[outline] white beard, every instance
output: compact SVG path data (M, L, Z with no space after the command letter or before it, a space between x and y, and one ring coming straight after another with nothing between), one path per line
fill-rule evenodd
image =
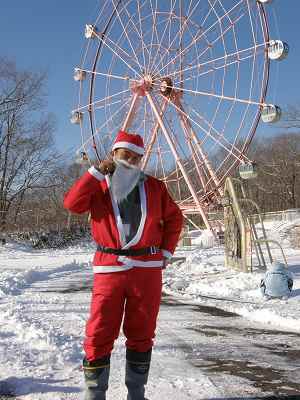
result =
M137 167L130 164L124 160L118 159L114 157L113 160L116 166L115 170L111 178L111 188L113 196L115 201L119 202L127 197L130 192L132 191L139 181L141 173L141 170Z

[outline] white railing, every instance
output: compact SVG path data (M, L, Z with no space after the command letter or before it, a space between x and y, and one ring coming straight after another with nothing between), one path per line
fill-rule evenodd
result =
M300 218L300 211L299 207L294 209L290 209L279 211L271 212L261 213L261 215L264 221L281 221L285 222L287 221L291 221L296 218ZM250 216L252 217L251 218L254 223L259 222L259 216L258 214L254 214Z

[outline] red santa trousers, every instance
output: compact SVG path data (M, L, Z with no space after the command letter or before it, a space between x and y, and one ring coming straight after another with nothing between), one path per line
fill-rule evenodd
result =
M121 324L124 314L123 327L123 331L126 338L126 347L139 352L146 352L152 347L155 334L156 322L160 305L162 285L162 272L160 268L133 268L129 270L119 272L94 274L94 281L90 313L90 317L86 326L86 336L84 342L84 348L87 361L93 361L111 353L115 339L118 339Z

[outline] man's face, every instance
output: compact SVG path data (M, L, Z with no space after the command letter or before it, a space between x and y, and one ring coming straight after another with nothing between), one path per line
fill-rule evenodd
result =
M127 197L130 192L134 189L139 182L141 177L141 171L139 165L142 157L138 154L130 150L123 148L114 150L112 154L115 161L116 167L112 175L111 180L111 188L113 196L116 201L121 201Z
M142 157L142 156L128 149L122 148L120 148L113 151L113 156L117 158L118 159L124 160L130 164L136 166L137 166L140 164Z

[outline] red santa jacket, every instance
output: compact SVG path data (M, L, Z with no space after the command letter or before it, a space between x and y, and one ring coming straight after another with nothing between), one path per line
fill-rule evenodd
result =
M182 227L183 217L179 208L170 196L163 182L148 175L145 181L139 182L139 189L142 215L139 228L136 234L129 243L125 243L125 236L118 206L110 193L110 178L103 175L92 166L71 188L66 194L64 200L64 207L72 212L79 214L90 211L92 235L96 243L108 247L119 249L134 249L155 246L161 249L157 254L133 257L120 256L96 251L93 261L93 268L95 273L112 272L129 269L133 267L161 267L163 263L163 257L172 255L176 247Z

